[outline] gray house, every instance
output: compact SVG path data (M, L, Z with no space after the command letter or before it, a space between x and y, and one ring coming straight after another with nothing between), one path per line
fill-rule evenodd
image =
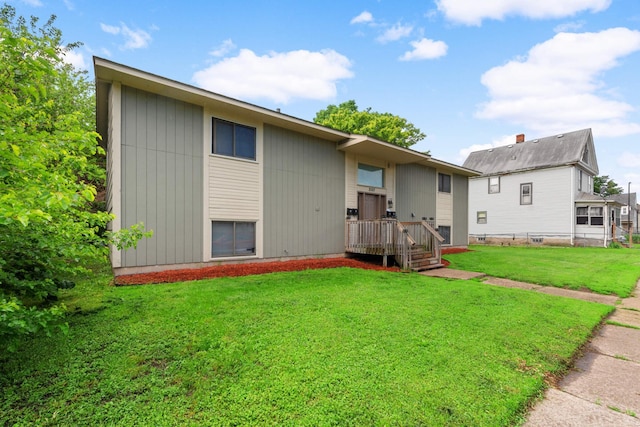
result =
M518 135L514 144L470 153L463 166L481 172L481 176L470 178L469 219L469 242L474 243L581 245L606 245L613 239L620 237L620 204L613 199L593 194L593 179L599 172L591 128L525 141L524 135Z
M96 82L97 127L107 151L107 206L116 216L110 227L115 230L141 222L155 233L152 238L141 241L136 250L112 251L111 259L115 274L204 266L210 263L236 263L364 253L393 258L404 267L418 269L439 266L441 245L465 246L467 242L468 178L477 172L432 158L428 155L364 136L349 134L99 58L94 58Z
M610 197L622 205L620 216L620 223L624 233L629 233L629 226L635 235L640 231L638 229L639 224L638 219L639 213L636 193L626 193L622 194L614 195Z

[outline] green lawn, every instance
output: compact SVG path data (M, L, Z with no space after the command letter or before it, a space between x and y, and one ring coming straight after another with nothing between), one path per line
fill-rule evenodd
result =
M472 282L442 280L417 275L342 268L207 280L178 284L112 288L102 283L86 283L62 295L73 313L69 336L38 337L26 343L18 353L0 359L0 425L431 425L509 426L521 421L528 404L543 390L545 373L560 373L592 330L613 307L514 289L505 289Z
M491 276L505 278L532 283L577 289L588 289L596 293L617 295L621 297L627 297L635 287L640 275L640 251L636 249L627 249L556 247L532 247L514 246L510 247L470 245L472 251L458 254L445 255L444 258L451 263L451 268L481 272Z

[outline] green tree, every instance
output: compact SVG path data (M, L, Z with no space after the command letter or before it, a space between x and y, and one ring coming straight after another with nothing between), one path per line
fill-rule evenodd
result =
M616 182L607 175L601 176L595 176L593 181L595 194L602 194L608 196L608 195L621 194L624 192L623 188L619 186Z
M13 347L21 336L43 330L49 333L58 326L65 330L64 306L55 302L58 289L72 287L75 276L106 255L108 234L102 231L113 216L93 208L97 185L103 185L105 173L97 161L104 152L97 143L99 135L95 132L94 101L92 87L84 72L80 72L64 62L64 53L77 45L63 46L61 32L53 26L55 16L39 27L37 17L28 21L15 15L15 9L6 5L0 9L0 349Z
M359 110L355 100L350 100L337 105L330 105L325 109L318 112L314 118L314 122L334 129L350 133L367 135L406 148L413 145L427 136L405 119L392 114L375 112L370 108Z

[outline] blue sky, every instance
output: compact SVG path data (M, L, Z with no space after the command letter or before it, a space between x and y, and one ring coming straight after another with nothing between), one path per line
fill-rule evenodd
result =
M626 189L630 180L632 191L640 191L640 0L453 0L395 1L385 0L309 1L178 1L10 0L20 16L38 15L43 21L55 13L66 42L82 41L85 45L68 56L71 62L92 72L91 57L97 56L273 109L307 120L328 105L354 99L360 107L405 117L427 134L427 138L411 148L421 151L430 150L434 157L461 165L470 151L513 143L518 132L530 139L591 127L593 131L601 175L609 175Z

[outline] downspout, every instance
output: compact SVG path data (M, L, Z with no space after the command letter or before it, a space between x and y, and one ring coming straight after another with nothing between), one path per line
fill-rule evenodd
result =
M575 184L577 169L572 167L573 175L571 178L570 201L570 213L571 211L570 219L571 223L569 228L570 230L570 245L574 247L574 241L576 221L576 212L575 201L576 197L575 188Z

